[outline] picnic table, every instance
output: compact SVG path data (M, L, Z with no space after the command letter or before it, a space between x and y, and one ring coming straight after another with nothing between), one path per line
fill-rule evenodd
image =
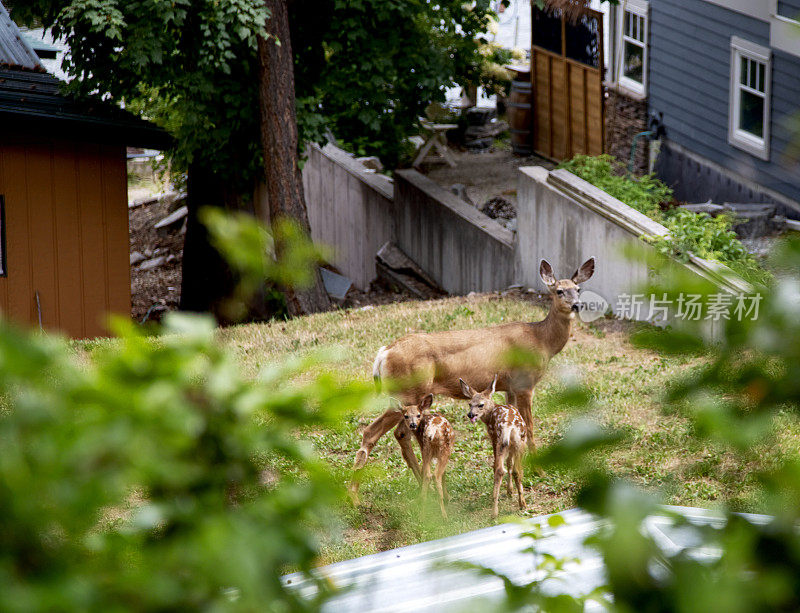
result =
M449 130L458 128L458 124L444 124L431 122L423 119L421 122L423 129L429 132L430 136L421 147L412 165L415 168L419 168L423 162L430 157L435 160L442 159L453 168L457 165L452 154L448 148L445 133ZM439 157L435 157L431 155L431 149L435 150Z

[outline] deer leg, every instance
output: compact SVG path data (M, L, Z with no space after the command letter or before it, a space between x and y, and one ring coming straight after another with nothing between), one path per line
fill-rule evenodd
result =
M496 519L499 513L498 507L499 495L503 478L505 471L504 465L506 456L508 452L508 447L503 448L500 444L496 444L494 454L494 477L493 500L493 506L492 515L493 519Z
M422 483L423 475L413 448L412 440L414 436L410 429L401 418L400 423L393 433L401 448L402 456L408 466L412 471L418 482Z
M513 494L512 486L513 464L513 455L509 454L506 459L506 466L508 477L506 481L507 489L507 494L510 499Z
M367 458L377 441L387 432L396 426L402 419L402 412L397 409L389 409L365 428L363 433L361 446L356 455L353 468L354 474L349 489L350 494L354 504L358 504L358 491L360 483L360 471L366 463Z
M516 483L518 495L519 507L522 511L527 508L524 497L523 484L523 472L521 459L521 453L516 453L514 461L514 470L513 472Z
M530 452L535 452L536 448L533 432L532 401L532 390L520 390L513 393L513 404L519 411L526 425L528 448Z
M431 466L432 454L430 448L427 446L422 449L422 471L421 494L422 509L426 508L427 494L430 483L431 475L430 464Z
M448 455L443 455L438 458L435 476L435 481L438 492L440 508L443 518L447 520L447 514L444 501L445 495L444 480L444 476L449 459Z

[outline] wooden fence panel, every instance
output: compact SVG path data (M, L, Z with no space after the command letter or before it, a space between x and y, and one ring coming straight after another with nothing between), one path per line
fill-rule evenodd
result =
M590 11L580 24L567 26L562 17L560 39L557 31L551 36L534 32L534 40L554 42L553 49L532 45L532 65L533 135L534 151L546 157L560 161L580 154L597 155L604 152L602 65L602 17L595 11ZM558 22L550 18L534 20L539 28L557 28ZM561 52L555 51L560 40ZM534 4L534 16L538 10ZM587 38L594 43L586 44Z

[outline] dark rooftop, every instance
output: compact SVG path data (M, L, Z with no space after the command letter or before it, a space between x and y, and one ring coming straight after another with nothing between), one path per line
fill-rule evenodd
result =
M62 82L45 70L31 45L10 17L8 12L0 1L0 120L4 127L4 133L35 133L144 147L156 149L164 149L170 147L170 136L163 130L110 103L97 99L90 101L77 100L62 90Z

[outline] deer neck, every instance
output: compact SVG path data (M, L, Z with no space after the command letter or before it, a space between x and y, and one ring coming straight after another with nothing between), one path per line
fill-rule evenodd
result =
M559 353L566 344L570 336L572 319L574 315L569 309L565 309L558 301L555 295L553 295L550 309L545 319L540 322L539 340L544 346L547 352L548 359Z

